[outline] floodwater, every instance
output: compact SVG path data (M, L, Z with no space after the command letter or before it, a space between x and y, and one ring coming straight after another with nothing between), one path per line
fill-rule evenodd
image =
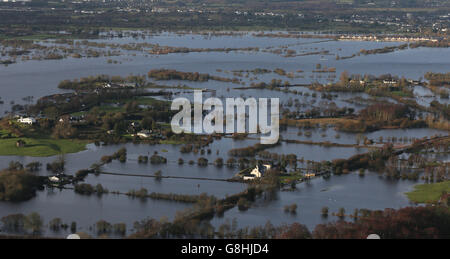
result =
M141 39L125 38L110 40L99 40L115 43L138 43L143 41L164 46L181 46L194 48L247 47L260 47L260 52L209 52L160 55L158 56L136 51L122 51L123 55L118 57L109 57L35 61L19 61L15 64L0 67L0 95L4 103L0 108L1 113L10 109L10 102L25 104L22 98L29 96L34 96L35 100L43 96L68 91L57 89L58 83L63 80L102 74L126 76L130 74L138 74L145 75L150 69L168 68L182 71L208 73L214 75L226 77L234 77L226 71L245 70L251 70L257 68L264 68L272 70L280 67L288 72L294 72L300 69L304 71L300 77L290 79L273 73L256 75L258 79L252 82L268 82L274 78L281 79L296 84L310 83L314 81L325 82L325 75L321 78L317 78L317 73L312 72L318 63L324 66L336 68L337 81L341 72L346 70L351 74L368 74L379 75L388 73L412 79L420 79L427 71L440 72L447 72L450 62L446 57L450 55L450 49L432 48L422 48L403 50L384 54L363 56L342 60L336 60L335 55L345 56L356 52L363 48L370 49L396 45L401 43L332 41L317 43L318 39L297 39L259 38L251 35L241 36L226 36L206 38L198 35L179 35L167 33L158 36L148 37ZM303 51L312 52L323 49L329 50L331 54L325 58L321 55L310 55L287 58L279 55L261 51L268 47L276 47L289 45L299 53ZM195 87L216 89L218 96L225 95L228 88L238 87L241 85L210 81L201 83L196 82L182 83ZM119 60L121 64L108 64L107 59ZM249 86L250 78L241 78ZM235 97L241 93L229 93ZM216 72L219 68L223 72Z
M387 208L397 209L403 207L412 206L404 193L410 191L417 182L392 180L386 179L373 172L366 172L365 176L361 177L356 173L338 176L332 176L328 179L317 178L309 181L297 184L297 190L279 192L275 200L261 198L247 211L239 211L237 207L226 212L222 218L215 218L212 222L214 227L236 218L239 227L251 227L264 225L268 221L277 226L284 224L290 224L297 222L304 224L312 231L317 224L322 224L338 220L337 216L332 216L332 213L337 213L340 208L344 208L347 215L353 214L355 209L360 209L383 210ZM294 204L298 206L297 213L293 214L284 212L284 206L288 206ZM321 216L321 209L325 206L329 208L329 216L325 218ZM348 216L346 220L351 220Z
M227 48L260 47L259 52L211 52L162 55L158 56L136 51L121 51L123 55L116 57L109 57L37 61L23 61L7 66L0 66L0 96L4 104L0 104L0 115L11 110L12 102L25 105L24 96L34 96L34 101L43 96L57 93L70 92L56 88L61 80L104 74L113 75L146 74L150 69L168 68L188 72L199 72L229 78L238 77L240 84L211 81L207 82L163 81L158 83L172 86L185 85L195 88L215 90L215 95L222 98L231 97L280 98L283 108L305 111L312 108L341 107L353 108L357 111L365 107L365 103L351 102L351 98L370 99L366 94L340 94L330 100L321 99L321 94L301 86L289 88L304 94L296 95L278 91L255 89L240 90L233 88L250 86L251 83L268 82L275 78L294 84L308 84L315 81L323 83L339 79L339 74L344 71L354 74L390 74L418 80L427 72L448 72L450 49L422 48L403 50L390 53L355 57L350 59L336 60L336 56L349 56L362 49L371 49L402 44L381 42L322 41L317 39L258 38L249 34L242 36L205 37L200 35L178 35L170 33L135 39L129 37L97 40L114 43L133 43L146 42L169 46L197 48ZM64 155L66 163L66 173L73 174L79 170L88 168L105 155L110 155L122 147L126 147L128 152L126 164L115 161L102 167L105 172L126 174L151 175L160 170L163 176L212 179L203 181L188 179L156 179L147 177L110 175L88 176L86 182L94 185L99 183L109 190L124 192L134 189L146 188L150 192L187 194L194 195L204 193L221 198L245 190L246 184L221 181L233 177L238 168L189 165L188 161L204 157L211 163L220 156L226 161L230 149L247 147L258 143L257 139L237 140L222 138L204 149L211 149L211 153L199 154L181 154L179 145L163 145L130 144L102 146L88 145L86 150L78 153ZM301 222L311 229L317 224L337 219L330 215L326 220L319 215L322 206L328 206L331 214L343 206L349 214L356 208L378 209L408 207L409 202L403 193L411 189L415 182L407 181L394 181L381 178L376 173L368 173L363 178L353 173L348 175L332 176L328 181L320 178L306 183L298 184L296 192L279 192L276 200L269 201L262 199L246 212L241 212L236 208L225 213L224 217L213 219L214 226L237 217L240 227L262 225L269 220L274 224ZM18 203L0 202L0 217L11 214L37 212L43 217L45 222L57 217L61 217L66 224L76 220L80 231L91 233L93 225L101 219L114 223L125 222L131 231L133 222L149 217L157 219L164 217L172 219L177 212L193 206L183 203L166 201L133 199L123 195L84 196L76 194L71 190L45 190L29 201ZM329 147L313 145L283 143L266 151L281 154L296 154L299 159L318 161L350 157L356 154L367 152L365 148ZM355 144L358 135L336 131L332 128L302 129L290 127L280 133L285 139L346 144ZM382 130L362 135L370 139L407 138L408 140L436 135L448 135L448 132L429 129L408 129L404 130ZM40 158L16 156L0 156L0 167L5 169L10 161L18 161L24 164L39 160L45 166L38 174L47 175L45 164L54 161L58 156ZM293 79L273 73L243 76L233 75L234 70L252 70L257 68L273 69L280 68L295 74ZM443 100L424 87L417 86L415 90L419 104L428 106L433 99L448 104L448 100ZM330 54L287 57L267 52L285 45L301 54L327 50ZM168 159L168 163L163 165L139 164L137 160L140 155L151 155L155 152ZM336 73L314 73L317 64L336 68ZM283 207L294 203L298 204L298 213L293 215L283 212ZM192 98L192 91L182 90L181 96ZM436 155L436 159L449 161L448 155ZM108 64L107 59L118 60L120 64ZM67 234L45 232L44 234L61 236ZM296 99L300 106L287 106ZM179 157L185 161L183 165L178 164Z
M76 194L71 190L55 190L46 190L38 193L37 197L25 202L16 203L0 202L0 217L21 213L27 215L33 212L38 212L41 216L46 224L51 220L55 218L61 218L63 222L70 225L72 221L77 223L77 230L91 234L92 228L98 220L105 220L113 224L120 223L125 223L130 231L134 222L142 220L148 217L156 219L166 218L172 221L177 211L181 211L192 206L188 204L176 202L171 202L156 200L144 200L131 198L124 195L106 194L99 197L95 195L89 196L85 196ZM44 234L55 236L65 236L69 233L63 231L60 233L52 233L44 227Z

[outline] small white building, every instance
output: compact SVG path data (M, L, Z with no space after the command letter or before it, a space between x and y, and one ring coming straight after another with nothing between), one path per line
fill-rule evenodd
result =
M151 135L151 131L147 130L143 130L137 133L137 135L138 137L143 138L149 138Z
M24 118L25 117L20 117L17 121L20 123L31 125L35 123L36 123L36 119L32 117L28 117Z
M49 176L49 181L54 182L52 183L56 183L60 182L60 178L59 178L55 176L51 176L50 178Z
M248 175L244 175L243 178L245 180L253 180L256 178L260 178L264 175L266 171L271 169L271 165L265 164L258 164Z

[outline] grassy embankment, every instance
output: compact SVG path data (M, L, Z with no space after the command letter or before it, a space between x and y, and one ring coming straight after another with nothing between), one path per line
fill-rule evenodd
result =
M445 182L426 184L422 184L414 186L414 190L410 192L406 193L407 197L413 202L418 203L437 203L444 192L450 192L450 181L445 181Z

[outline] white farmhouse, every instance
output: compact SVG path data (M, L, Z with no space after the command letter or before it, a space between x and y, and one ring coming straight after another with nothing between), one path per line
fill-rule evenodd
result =
M254 169L248 174L243 176L243 180L253 180L256 178L260 178L264 175L266 171L271 169L271 165L258 163Z
M32 117L28 117L24 118L25 117L20 117L17 121L20 123L31 125L35 123L36 123L36 119Z

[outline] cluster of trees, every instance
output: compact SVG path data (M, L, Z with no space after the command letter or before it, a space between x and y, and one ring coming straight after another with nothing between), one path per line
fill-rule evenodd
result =
M166 158L162 156L158 155L158 154L155 150L155 152L150 158L150 163L153 164L166 164L167 162L167 158Z
M57 139L69 139L76 138L78 135L78 130L74 127L72 126L70 122L66 121L62 121L64 122L55 123L57 124L55 125L51 136Z
M75 173L74 182L80 182L84 181L87 176L91 173L94 173L95 171L96 170L92 170L82 169L84 170L80 170Z
M329 212L329 208L325 206L323 208L322 206L321 212L321 216L325 218L328 217Z
M364 132L377 130L383 127L390 126L388 127L409 128L415 128L426 127L427 125L426 121L422 120L415 120L415 111L409 108L409 106L401 104L383 103L378 103L370 105L359 112L358 120L348 120L337 123L337 129L341 131L352 132Z
M121 163L125 163L127 159L127 149L124 147L123 147L119 149L111 155L106 155L101 157L101 164L105 164L110 163L114 160L119 160ZM145 160L146 157L148 161L148 157L144 156L139 156L138 160L140 164L141 163L146 161Z
M244 169L248 167L247 165L251 162L249 160L245 158L241 158L238 160L232 157L230 157L225 163L225 165L229 168L234 168L237 164L240 169ZM254 163L255 165L256 163L256 158Z
M283 109L282 112L283 118L290 119L309 119L325 117L329 118L330 117L334 117L351 116L354 112L354 108L350 108L346 107L339 108L334 102L327 103L322 101L320 107L314 107L310 109L307 109L303 111L299 110L295 110ZM279 125L283 127L283 124Z
M115 84L132 83L139 86L142 86L146 84L145 76L131 75L126 77L116 76L100 75L95 76L91 76L73 80L63 80L58 84L58 88L62 89L81 90L91 90L105 87L105 84Z
M251 202L244 197L242 197L238 200L237 205L237 206L240 211L245 211L249 209L251 204Z
M123 147L124 148L121 148L112 155L111 158L113 160L118 160L123 163L126 162L127 156L127 149ZM103 158L102 159L103 161Z
M384 174L387 178L392 179L400 179L407 180L405 179L417 181L419 178L419 173L418 171L414 171L410 169L410 163L405 161L401 161L398 156L390 156L385 163L385 167Z
M28 232L32 234L39 234L43 226L43 221L41 217L38 213L34 212L28 215L18 214L14 214L2 217L0 220L3 225L3 229L5 232L26 233Z
M360 117L367 120L382 121L390 121L398 119L405 118L414 119L414 113L405 105L400 104L382 103L377 103L372 105L371 105L364 109L360 113Z
M442 114L444 117L445 118L448 120L450 120L450 106L449 104L441 103L435 100L433 100L430 104L430 108L435 110ZM447 127L449 122L447 121ZM448 127L447 128L448 130Z
M31 162L24 166L23 164L17 161L10 161L9 165L8 166L8 170L15 171L20 170L24 170L28 172L35 172L40 170L43 164L37 161L35 162Z
M148 162L148 156L144 156L140 155L138 158L138 163L142 163L147 164Z
M135 198L141 198L143 199L148 197L148 190L144 188L142 188L138 190L134 190L134 189L127 192L126 195Z
M183 153L189 153L194 152L192 153L197 154L200 152L201 155L205 154L205 150L204 148L213 142L216 136L208 135L206 138L202 136L193 134L182 134L184 133L180 134L180 140L182 140L189 143L185 144L180 147L180 152ZM206 152L211 155L212 150L207 148ZM220 139L220 135L216 137ZM218 155L219 151L217 151Z
M64 221L60 218L55 218L51 220L50 220L48 224L49 229L54 232L59 232L61 229L66 230L68 229L69 225L65 223L62 222ZM71 231L74 232L76 231Z
M196 72L183 72L175 70L167 69L153 69L148 72L148 77L157 80L181 80L194 81L205 82L211 80L221 81L226 82L239 82L239 80L237 79L230 79L216 76L212 76L208 74L203 74Z
M408 44L401 44L403 45L393 46L387 46L383 48L367 50L363 49L360 50L360 53L364 55L377 54L388 53L393 52L398 50L402 50L408 48Z
M203 166L208 166L208 159L204 158L205 157L200 157L199 159L198 157L197 165L200 166L205 167Z
M164 69L154 69L148 72L148 76L149 78L153 78L157 80L179 80L198 81L207 81L211 78L209 74L201 74L197 72L183 72L174 70Z
M16 202L29 200L35 196L37 190L43 189L45 181L45 177L37 176L33 174L22 169L15 170L17 169L9 170L11 169L8 169L0 171L0 201L11 201Z
M256 144L252 146L242 148L230 149L228 152L229 155L235 157L254 157L257 153L266 149L271 148L280 144L280 143L271 144L269 145L265 145L257 143L258 144Z
M449 180L448 170L446 165L438 165L428 164L423 166L424 170L424 173L421 178L427 182L442 182L448 180Z
M290 84L289 80L284 82L280 79L273 79L268 83L262 82L256 83L252 82L250 85L251 88L263 89L276 90L282 90L279 88L284 88L284 90L288 91L288 89L284 87L291 85Z
M74 191L79 194L89 196L95 193L100 196L104 194L106 194L110 192L100 184L97 184L95 187L89 184L83 183L82 184L78 184L74 185Z
M351 171L361 169L359 168L367 169L371 169L375 171L382 171L385 167L385 161L394 154L392 144L385 144L382 149L377 149L367 153L354 155L348 159L337 159L332 161L332 168L335 174L347 173Z
M431 41L423 41L411 43L409 45L410 48L429 47L447 48L450 47L450 41L447 39L442 39L435 42Z
M326 239L344 239L348 238L357 239L365 239L370 234L376 233L383 239L414 239L447 238L450 231L450 212L448 208L440 207L407 207L398 210L388 209L381 211L370 211L366 210L360 211L360 215L358 215L358 220L353 222L339 221L333 223L317 225L312 234L313 238Z
M429 84L435 86L450 85L450 72L446 73L438 73L428 72L424 75L425 79L429 80Z
M54 173L60 173L64 172L65 168L65 161L64 157L60 156L62 157L60 157L54 161L50 163L47 163L46 166L47 171L50 171Z
M121 236L125 236L127 231L127 228L125 223L120 223L114 224L114 225L104 220L101 220L96 223L95 228L99 236L107 236L111 234L113 234Z
M221 157L217 158L214 162L214 165L218 167L222 167L224 165L224 161L223 158L219 158Z
M248 70L235 70L231 71L234 73L238 73L240 74L244 72L249 73L256 74L254 75L270 73L272 72L272 70L264 68L254 68L256 69ZM221 70L218 70L218 72L221 72Z
M261 151L257 153L259 157L265 159L269 159L272 161L277 161L282 165L291 165L295 168L297 165L297 155L293 154L284 154L274 153L267 151Z
M293 203L295 204L287 205L285 205L284 208L284 212L294 214L298 213L297 212L297 206L298 208L297 204Z

